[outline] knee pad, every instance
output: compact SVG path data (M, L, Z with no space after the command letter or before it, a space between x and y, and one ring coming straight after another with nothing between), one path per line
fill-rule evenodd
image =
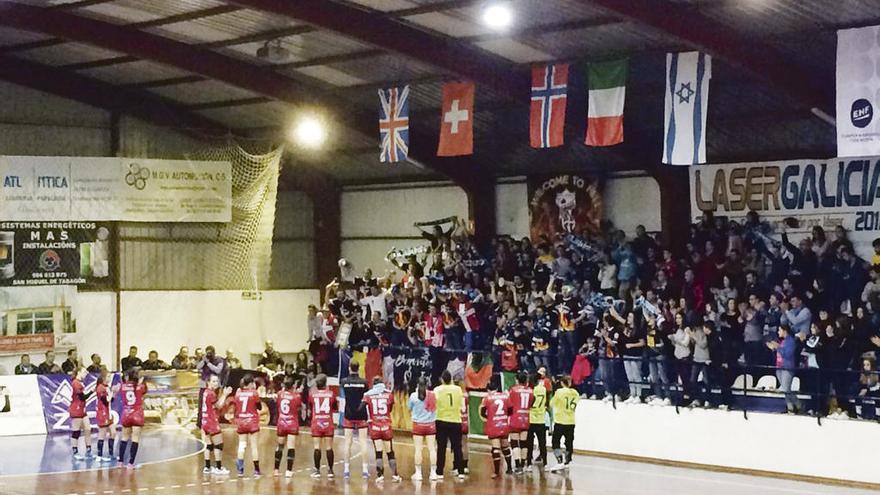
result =
M382 460L382 451L376 451L375 454L376 460L379 462L383 461Z
M210 452L212 452L215 448L216 447L212 444L208 444L206 447L206 449Z
M71 437L76 440L77 439L79 439L81 435L81 431L80 430L76 430L76 431L71 432Z
M387 452L387 456L389 460L391 460L395 459L395 452L392 450L391 450Z
M223 443L221 442L219 443L214 445L214 449L222 451L223 449Z

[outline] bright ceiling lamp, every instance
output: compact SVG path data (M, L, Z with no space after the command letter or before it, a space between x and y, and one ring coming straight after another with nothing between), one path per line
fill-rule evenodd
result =
M291 132L291 136L295 143L305 148L319 148L325 141L327 132L324 124L321 119L313 115L304 115L296 121Z
M482 18L484 24L490 28L496 30L502 30L507 28L512 24L513 18L513 14L511 8L506 4L492 4L484 10Z

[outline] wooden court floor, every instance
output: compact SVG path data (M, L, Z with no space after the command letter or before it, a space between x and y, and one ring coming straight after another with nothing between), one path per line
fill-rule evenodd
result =
M357 445L351 468L353 476L349 481L342 479L342 438L335 438L336 479L310 479L312 464L311 438L302 434L298 442L294 477L272 477L274 430L264 429L261 435L262 478L253 478L249 465L244 478L234 475L223 477L202 475L203 457L198 453L167 461L149 462L132 471L116 468L49 474L0 476L0 494L80 495L261 494L427 494L454 494L501 493L507 495L524 495L553 493L650 495L657 494L691 495L696 494L860 495L876 492L851 488L727 473L720 473L575 455L570 472L562 474L540 472L491 480L491 459L486 445L472 442L470 449L470 475L466 481L455 480L448 473L444 482L416 482L408 480L413 471L413 447L409 435L399 435L394 439L402 483L386 482L379 484L372 478L365 480L360 477L361 452ZM224 464L234 471L235 434L227 430L224 441L226 446ZM0 456L16 455L13 450L2 446L9 442L0 439ZM371 471L374 455L370 451Z

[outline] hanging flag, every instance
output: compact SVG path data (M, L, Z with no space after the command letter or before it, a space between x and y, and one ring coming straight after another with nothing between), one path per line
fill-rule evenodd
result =
M876 40L880 40L880 26L870 26L861 28L842 30L838 31L836 74L836 105L837 155L841 157L875 155L880 154L880 122L874 117L875 109L880 103L880 92L876 92L880 84L880 72L874 69L874 60L880 66L880 46Z
M588 117L585 143L589 146L610 146L623 142L623 118L628 60L623 59L607 62L593 63L588 66L588 82L589 86L588 103Z
M473 134L474 82L450 82L443 85L443 99L441 115L441 127L437 156L452 156L469 155L473 153Z
M381 145L380 162L394 163L406 160L408 155L409 135L409 106L408 102L409 86L404 86L378 90L380 102L380 110L379 125Z
M532 77L530 111L530 145L534 148L544 148L560 146L564 141L564 127L567 98L568 64L555 64L532 68Z
M662 159L663 163L675 165L688 165L706 162L706 145L705 140L709 85L711 77L711 57L699 52L687 52L685 53L667 53L667 60L665 105L664 152Z

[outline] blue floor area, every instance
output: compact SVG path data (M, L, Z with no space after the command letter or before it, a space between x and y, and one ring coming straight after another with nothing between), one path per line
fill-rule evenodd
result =
M12 436L0 438L2 454L0 458L0 475L15 475L62 472L115 468L116 464L103 464L91 459L80 461L74 460L71 453L69 434ZM142 434L136 463L141 464L172 459L198 452L202 449L202 443L189 433L181 429L157 429L146 429ZM93 435L92 442L95 453L97 446L97 438Z

